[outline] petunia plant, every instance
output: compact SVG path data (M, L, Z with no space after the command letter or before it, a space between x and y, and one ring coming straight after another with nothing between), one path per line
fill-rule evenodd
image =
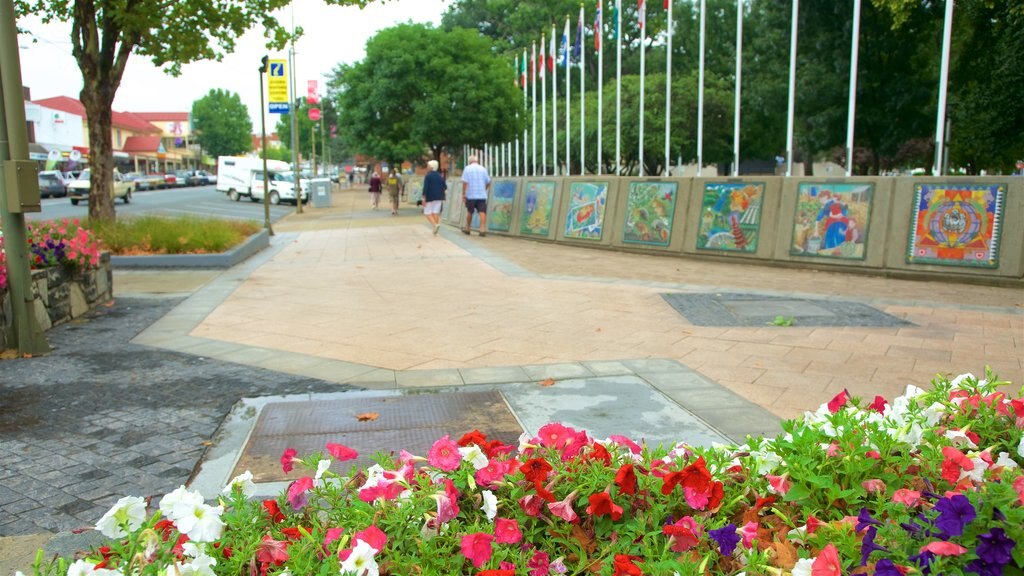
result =
M458 439L443 437L425 454L377 455L375 465L335 475L331 464L359 456L344 445L327 443L324 452L300 459L294 449L283 452L280 465L296 479L276 499L254 500L251 473L234 478L212 504L183 487L162 498L148 517L141 499L123 498L96 524L110 542L75 559L37 560L34 574L259 574L548 576L566 574L703 576L745 574L809 576L943 574L990 576L1022 574L1024 551L1024 399L1008 395L1005 382L966 375L950 381L941 378L927 391L912 386L900 397L862 402L845 391L818 410L785 424L785 433L775 438L751 438L743 445L695 447L682 444L652 447L620 435L599 440L563 424L552 423L508 446L474 430Z

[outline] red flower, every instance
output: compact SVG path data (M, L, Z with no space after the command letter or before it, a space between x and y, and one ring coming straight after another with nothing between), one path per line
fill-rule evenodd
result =
M942 465L942 477L950 483L955 485L959 480L961 470L974 470L974 462L960 451L950 446L946 446L942 448L942 453L945 458Z
M515 576L515 570L506 570L494 569L492 570L486 570L478 572L478 576Z
M295 458L297 454L297 450L293 448L286 448L282 454L280 460L283 470L286 474L291 472L294 466Z
M615 475L615 483L619 488L619 493L622 494L634 495L636 493L637 481L633 464L623 464Z
M464 556L472 561L474 567L480 568L491 558L493 551L492 543L495 536L484 533L474 533L463 536L461 543L461 552Z
M833 399L828 402L827 406L830 412L834 414L838 412L840 408L848 402L850 396L848 391L845 388L843 391L836 395Z
M326 446L328 453L340 462L354 459L358 457L358 452L344 445L332 443L327 443Z
M682 488L688 503L694 508L700 510L717 508L724 494L723 483L714 481L706 467L703 457L699 457L696 461L680 471L667 473L663 478L662 494L669 495L677 484Z
M279 541L272 539L269 535L265 535L257 551L256 556L257 561L267 564L282 565L288 560L289 556L287 550L290 543L287 541Z
M662 527L663 534L670 537L672 545L671 549L676 552L682 552L690 549L697 545L700 535L700 527L692 517L688 516L681 519L673 524L669 524Z
M882 396L876 395L875 399L869 407L870 410L876 411L880 413L884 413L886 404L887 404L886 399Z
M263 507L267 512L269 518L274 524L285 521L285 516L280 510L278 503L274 500L269 499L262 502Z
M303 532L297 527L288 527L280 530L288 539L293 541L301 539L303 536Z
M644 576L640 567L636 566L635 562L640 561L638 556L617 554L614 558L613 565L614 572L612 576Z
M522 534L519 528L517 520L513 519L496 518L494 530L496 542L504 544L513 544L519 542L522 538Z
M534 485L535 489L540 497L549 502L554 502L555 498L554 494L545 488L540 481L534 481Z
M456 443L461 447L467 447L474 444L482 448L487 442L486 435L475 428L474 430L463 435Z
M835 546L830 543L825 547L812 564L811 571L812 576L840 576L842 572L837 550Z
M604 446L596 442L591 448L589 453L587 454L587 458L593 460L602 462L606 467L611 466L611 455Z
M920 548L919 553L927 551L939 556L958 556L966 553L967 549L964 547L954 543L945 541L934 541Z
M375 525L371 525L364 530L354 533L353 541L363 541L378 552L382 551L387 542L387 535Z
M613 521L618 521L623 512L622 508L613 502L610 495L606 490L589 496L589 505L586 509L587 513L593 516L602 516L606 515L611 516Z
M534 482L543 482L551 471L552 467L548 462L541 458L533 458L523 463L520 469L527 481Z
M521 509L526 515L533 517L539 516L544 503L541 498L532 494L522 496L518 502Z

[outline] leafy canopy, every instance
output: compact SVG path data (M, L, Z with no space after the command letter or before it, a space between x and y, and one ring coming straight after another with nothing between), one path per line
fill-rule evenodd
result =
M194 127L198 134L198 141L204 150L212 157L236 155L250 151L252 147L252 124L246 107L238 94L221 89L212 89L208 94L193 103L191 116Z

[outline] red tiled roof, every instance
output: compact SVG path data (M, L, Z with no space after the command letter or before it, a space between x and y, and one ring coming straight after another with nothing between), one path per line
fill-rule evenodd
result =
M113 111L112 124L121 127L144 133L162 133L162 130L134 113L128 112L119 112Z
M34 100L33 103L48 108L80 116L84 118L86 114L84 106L79 100L65 96L59 96L38 100Z
M112 111L112 124L117 127L126 128L137 132L150 133L161 133L160 129L135 113ZM86 113L84 106L79 100L65 96L59 96L33 101L34 103L44 107L77 115L86 118Z
M125 141L121 151L131 153L156 153L161 143L161 136L130 136Z
M158 121L181 122L185 122L189 121L190 114L187 112L135 112L135 115L149 122Z

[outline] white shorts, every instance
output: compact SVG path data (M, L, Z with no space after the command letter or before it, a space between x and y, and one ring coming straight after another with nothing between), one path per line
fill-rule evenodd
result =
M437 200L435 201L424 202L423 213L426 214L440 214L442 211L444 200Z

